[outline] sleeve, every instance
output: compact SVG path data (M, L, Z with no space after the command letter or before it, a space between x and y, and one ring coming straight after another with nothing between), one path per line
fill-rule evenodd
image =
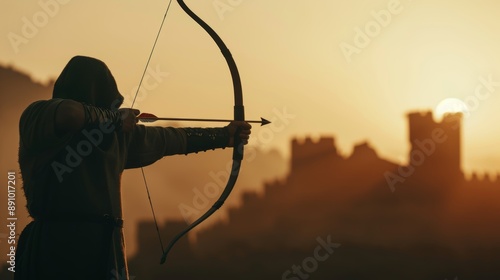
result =
M52 99L50 100L46 100L34 102L25 110L21 116L19 125L20 143L24 148L35 152L40 152L49 149L53 149L62 145L67 139L68 135L60 136L56 135L55 118L58 106L62 103L63 99Z
M204 151L211 149L224 148L229 144L230 137L228 127L224 127L220 128L183 128L186 134L187 142L186 147L187 153L191 153L195 152Z
M149 165L160 159L164 156L178 154L186 154L186 133L181 129L169 127L149 127L142 125L136 125L135 129L130 135L128 146L127 156L125 168L135 168Z

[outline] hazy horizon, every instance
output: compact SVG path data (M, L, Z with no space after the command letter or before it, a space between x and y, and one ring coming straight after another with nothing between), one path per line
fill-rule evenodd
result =
M350 154L354 145L367 140L385 157L405 163L409 147L405 134L407 122L405 115L409 111L434 109L443 99L456 98L469 104L471 113L464 122L463 139L463 167L466 172L500 172L500 149L495 148L500 136L500 127L494 125L494 120L500 118L498 88L500 77L500 41L496 35L500 23L497 19L500 3L486 0L472 2L440 1L325 1L311 3L300 1L275 2L263 1L187 1L187 5L216 30L231 50L241 73L247 118L275 118L278 132L269 137L256 126L251 144L266 149L275 148L289 158L289 138L306 135L316 136L334 134L342 154ZM147 5L135 3L91 1L81 2L48 0L44 6L36 2L2 2L0 12L1 20L0 63L29 72L35 80L45 82L56 77L70 58L78 54L96 57L107 63L116 77L120 90L130 99L138 82L166 7L166 1L150 1ZM152 73L149 89L134 106L143 111L167 116L231 118L232 114L231 81L222 56L210 38L173 1L150 65ZM275 110L295 116L287 123L280 123ZM476 89L483 84L481 79L491 81L489 91L482 91L476 97Z

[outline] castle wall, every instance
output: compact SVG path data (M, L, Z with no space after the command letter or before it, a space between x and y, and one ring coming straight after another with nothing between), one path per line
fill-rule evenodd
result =
M309 137L308 137L303 140L300 140L296 138L292 140L292 145L291 160L292 170L302 164L306 164L307 162L318 158L327 156L334 157L339 157L337 150L335 146L335 142L333 137L322 137L316 141Z

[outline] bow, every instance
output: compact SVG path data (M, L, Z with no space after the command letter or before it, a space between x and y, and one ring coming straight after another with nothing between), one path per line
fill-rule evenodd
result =
M229 50L218 34L207 24L186 6L183 0L177 0L181 8L197 23L208 33L218 46L226 61L230 71L233 83L234 99L234 120L239 121L245 121L244 111L242 89L241 82L237 66ZM208 211L172 239L164 251L160 263L163 264L166 260L167 255L177 241L191 230L209 217L222 206L230 194L238 178L244 151L243 144L239 138L239 131L237 131L234 136L233 161L230 175L227 183L220 197Z
M153 216L163 253L160 262L162 265L166 260L168 254L178 240L188 233L192 229L201 223L209 217L222 206L230 194L236 183L239 173L244 152L243 144L238 136L240 132L238 128L235 134L234 139L234 145L232 159L232 166L228 181L222 193L218 199L208 211L182 231L175 236L169 243L164 250L159 231L145 176L144 172L141 168ZM237 66L229 50L218 34L206 23L187 7L183 0L176 0L184 12L185 12L207 32L217 45L222 53L226 61L231 74L233 86L234 98L234 121L245 121L241 81ZM170 6L172 0L170 0L162 22L155 40L136 94L137 95L145 73L150 60Z

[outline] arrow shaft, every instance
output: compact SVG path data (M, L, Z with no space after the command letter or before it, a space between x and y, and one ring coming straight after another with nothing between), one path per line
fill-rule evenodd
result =
M153 121L158 121L162 120L169 121L184 121L203 122L230 122L234 120L222 119L208 119L188 118L173 118L155 117L157 118L151 117L153 118L147 117L140 117L137 119L148 121L148 120ZM262 123L262 121L252 120L246 120L246 122L251 123Z

